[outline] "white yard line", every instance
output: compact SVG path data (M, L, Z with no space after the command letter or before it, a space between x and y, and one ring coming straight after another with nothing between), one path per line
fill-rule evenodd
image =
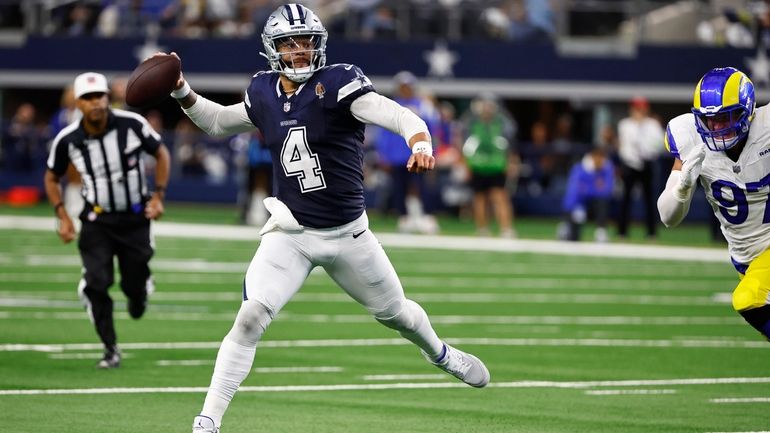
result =
M298 366L296 367L257 367L252 369L253 372L263 374L301 373L338 373L344 371L343 367L337 366L327 366L305 367ZM214 359L207 359L205 360L160 360L156 362L156 365L166 367L191 366L203 366L214 365Z
M93 352L91 353L49 353L47 356L52 359L66 360L71 359L100 359L104 356L104 352ZM124 353L120 355L124 358L129 358L133 357L133 354Z
M627 389L625 390L589 390L585 391L586 395L600 396L623 395L652 395L675 394L678 392L672 389Z
M587 278L594 280L597 275L627 277L657 275L679 275L682 269L662 269L658 266L651 265L643 266L628 266L585 264L557 264L534 267L526 263L511 263L502 268L494 263L485 264L462 262L449 263L432 261L429 259L418 262L400 263L396 266L402 274L423 274L449 276L458 274L489 278L490 277L532 275L555 276L569 276L572 281ZM219 273L240 275L244 273L248 265L248 258L244 257L243 261L231 262L212 261L198 258L190 259L154 259L152 263L154 272L167 272L200 274ZM0 253L0 266L14 267L22 265L26 268L39 267L58 267L79 269L82 264L78 256L57 254L43 255L38 253L21 255L17 254ZM714 278L735 276L728 265L717 272L700 269L703 265L691 266L690 273L698 274L688 281L707 281ZM3 275L2 281L36 281L31 278L39 275L35 273L9 273ZM318 275L325 275L321 268L315 268ZM201 279L204 275L191 275Z
M553 273L543 273L539 276L530 274L524 278L521 273L509 273L506 277L483 275L471 277L464 276L473 273L465 270L456 268L454 273L424 272L435 276L416 276L417 272L406 272L396 265L408 286L429 286L439 282L451 282L453 286L467 287L524 288L564 288L564 277L555 277ZM724 277L730 282L737 278L737 274L730 274L719 276L694 276L684 281L674 280L648 279L650 274L644 275L623 274L624 278L612 278L600 273L589 275L569 275L570 287L583 289L599 287L621 290L636 289L675 290L703 290L712 287L720 287L725 285L725 281L721 281L715 278ZM243 270L222 275L219 271L214 270L219 264L212 262L208 262L213 268L208 272L192 271L183 267L176 269L159 269L153 260L154 277L161 283L214 284L242 279ZM68 272L19 272L3 271L0 275L1 282L45 283L69 283L80 276L80 265L73 264L65 267L72 269ZM308 279L309 284L333 283L322 268L314 268L319 270ZM13 264L13 270L22 267L30 268L29 264ZM464 275L459 278L453 274ZM638 278L648 278L646 281Z
M528 325L613 326L675 326L679 325L696 326L745 326L745 322L739 316L721 317L661 316L655 317L637 316L484 316L435 315L430 317L433 324L452 325L484 324L491 325ZM283 310L274 320L286 322L315 323L374 323L373 317L365 314L360 315L296 314ZM233 313L168 312L157 313L152 308L143 318L143 320L178 321L220 321L231 322L235 319ZM5 319L81 320L86 317L80 307L78 312L38 312L16 311L0 311L0 320ZM118 319L129 319L129 314L122 312L115 312L114 317Z
M405 380L445 380L447 376L444 374L392 374L386 375L365 375L361 378L366 381L382 381Z
M195 366L214 365L215 361L214 359L210 359L206 360L157 360L156 365L165 367L170 366Z
M565 278L552 278L545 276L541 278L524 278L513 275L508 278L490 278L482 277L470 278L447 275L439 277L421 277L401 274L400 280L407 289L444 287L453 289L492 290L565 290ZM597 276L593 278L570 278L568 290L608 290L625 292L642 291L698 292L724 290L732 290L738 279L718 280L711 278L699 279L690 279L686 281L670 280L605 278ZM232 288L231 293L238 294L242 281L242 273L226 275L216 274L179 273L154 274L155 282L164 287L168 285L202 286L225 285ZM57 283L74 286L79 278L79 273L54 274L44 273L9 273L1 272L0 282L15 283ZM323 287L334 286L333 282L323 273L307 279L302 287ZM178 292L167 292L168 296L177 296L176 293L195 293L201 296L212 291Z
M565 242L544 240L508 239L485 239L481 240L477 237L461 236L442 236L408 235L384 233L376 235L384 247L393 247L450 250L538 253L547 254L644 259L697 262L716 262L729 263L729 256L726 248L704 248L623 244L619 243L607 244L600 244L588 242ZM157 222L153 224L153 235L161 237L174 237L194 239L208 239L250 241L257 243L259 229L253 227ZM0 229L32 230L50 232L52 228L52 217L29 217L0 215Z
M319 366L315 367L257 367L252 370L257 373L337 373L345 370L341 367L337 366Z
M724 297L717 294L710 296L639 295L603 294L560 294L526 293L505 294L489 293L418 293L412 292L408 296L416 301L430 303L471 304L497 304L504 303L527 304L635 305L693 306L723 308ZM0 307L73 308L79 305L79 301L57 300L50 300L43 298L0 297ZM349 296L343 293L311 293L305 294L299 293L292 298L292 302L329 303L350 303L354 302Z
M586 347L634 347L657 348L721 348L770 349L770 345L766 341L725 339L714 337L701 339L610 339L590 338L586 339L550 338L447 338L447 343L461 345L505 346ZM383 339L328 339L306 340L282 340L262 341L258 344L260 349L302 347L308 348L327 347L365 347L410 345L410 341L400 338ZM57 352L83 350L99 350L104 346L96 343L83 343L79 344L0 344L0 352L36 351L41 352ZM142 343L121 343L120 347L124 350L158 350L219 349L220 341L210 342L164 342Z
M709 400L710 402L715 403L721 404L742 403L770 403L770 397L753 397L751 398L714 398Z
M607 386L616 386L620 387L631 386L690 385L743 384L751 384L770 383L770 377L764 377L752 378L709 378L687 379L650 380L560 382L556 381L535 381L493 382L488 385L489 388L537 388L580 389ZM467 385L457 382L432 382L428 383L349 384L325 385L252 386L243 386L239 388L239 393L248 392L307 392L412 389L461 388L473 392ZM133 388L123 387L121 388L90 388L68 389L12 389L0 390L0 396L7 395L60 395L93 394L126 394L149 393L206 393L208 387L145 387Z
M745 326L745 321L738 315L727 317L699 317L683 316L661 317L631 316L508 316L492 315L488 316L470 315L431 315L430 319L432 323L438 323L446 325L477 324L552 325L601 326L671 326L675 325L732 326ZM371 323L373 319L368 315L355 315L299 314L283 311L276 318L280 320L323 323Z

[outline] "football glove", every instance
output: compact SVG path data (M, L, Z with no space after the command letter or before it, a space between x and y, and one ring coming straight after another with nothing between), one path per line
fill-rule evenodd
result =
M701 172L703 162L705 158L707 150L704 146L699 146L698 148L691 152L683 162L681 173L680 183L681 189L689 190L695 186Z

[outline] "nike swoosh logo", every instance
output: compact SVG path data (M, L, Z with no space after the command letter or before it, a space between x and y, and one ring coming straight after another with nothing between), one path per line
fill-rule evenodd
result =
M353 66L354 65L349 65L343 69L347 70L351 70Z
M356 234L352 234L353 238L357 238L361 235L366 232L366 229Z

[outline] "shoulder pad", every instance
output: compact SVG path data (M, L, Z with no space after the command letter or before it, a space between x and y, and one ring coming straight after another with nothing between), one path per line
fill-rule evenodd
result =
M678 159L682 159L681 155L688 155L692 148L700 143L700 140L695 140L695 136L698 136L695 126L695 120L692 113L687 113L676 117L670 121L667 126L664 141L667 150Z

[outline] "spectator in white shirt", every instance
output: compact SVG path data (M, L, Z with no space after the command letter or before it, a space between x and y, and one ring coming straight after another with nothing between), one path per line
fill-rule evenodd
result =
M653 171L654 163L663 151L664 132L658 120L650 116L649 102L644 97L636 96L630 101L629 116L621 120L618 124L618 137L619 155L623 185L623 194L618 225L618 234L622 238L627 236L630 218L630 210L635 185L640 184L642 188L645 211L645 220L647 238L654 239L656 235L655 191L653 191L654 182Z

